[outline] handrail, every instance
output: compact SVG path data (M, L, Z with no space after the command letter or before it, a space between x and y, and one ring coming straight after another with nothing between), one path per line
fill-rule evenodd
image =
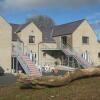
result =
M42 43L43 49L49 49L51 48L47 46L49 45L46 45L44 42L43 45Z
M23 67L24 65L24 69L26 73L30 74L29 68L26 66L28 66L25 62L21 57L22 56L18 56L17 58L22 66Z
M52 47L47 44L49 43L42 43L42 47L41 50L46 49L61 49L57 47L58 46L54 44L54 48L52 45Z
M19 55L23 55L23 54L26 55L26 53L29 54L31 52L31 50L29 50L29 48L27 46L22 46L22 47L20 46L20 42L17 43L17 52ZM25 50L23 51L23 47ZM26 48L26 49L25 48ZM28 57L28 56L27 56ZM34 63L33 63L34 64Z
M17 43L16 47L15 47L13 52L16 54L17 60L19 60L19 61L23 68L27 74L30 74L30 72L27 64L23 59L22 57L24 53L23 52L21 45L21 44L18 40ZM23 66L24 66L25 67L23 67Z
M81 57L82 56L78 54L80 53L77 53L69 44L63 45L62 43L63 48L62 46L63 49L67 47L71 52L73 56L79 57L78 58L80 61L81 59L81 62L85 64L86 66L86 64L89 65L91 64L85 60L85 59Z

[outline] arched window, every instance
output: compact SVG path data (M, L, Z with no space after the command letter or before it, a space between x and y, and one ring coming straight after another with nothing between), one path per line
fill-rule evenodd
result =
M82 58L84 58L87 62L91 63L91 60L89 52L87 50L83 53L82 54Z

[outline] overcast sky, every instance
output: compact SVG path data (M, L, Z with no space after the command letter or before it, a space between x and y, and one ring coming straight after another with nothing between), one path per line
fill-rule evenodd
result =
M98 38L100 38L100 6L100 0L0 0L0 15L6 18L9 22L18 23L24 23L27 18L32 16L39 15L46 15L51 17L56 23L57 24L67 23L68 22L80 19L84 19L84 18L88 19L91 24L92 24L95 29L95 30L97 33Z

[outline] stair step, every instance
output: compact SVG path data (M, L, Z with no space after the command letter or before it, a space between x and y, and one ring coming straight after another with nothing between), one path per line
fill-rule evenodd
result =
M28 69L31 71L38 71L39 73L39 70L35 69Z
M34 63L29 59L30 58L25 55L23 54L18 57L21 57L19 58L23 60L20 60L26 62L27 65L30 72L30 75L33 76L41 76L42 75L39 71L37 67L35 67ZM23 68L24 70L24 66L22 64Z
M31 72L40 72L37 70L28 70Z
M32 74L30 75L41 76L41 74L34 73L30 73Z
M28 70L32 72L33 71L35 71L39 72L39 71L34 69L30 69Z
M32 74L39 74L36 72L29 72Z
M34 64L33 63L31 60L25 60L26 62L30 63Z
M34 65L32 64L28 64L29 67L34 67Z
M86 67L91 65L80 56L79 57L78 53L75 52L70 50L69 48L65 48L67 49L63 49L63 52L67 55L73 55L78 61L80 63L84 66Z
M40 75L42 74L33 73L29 73L32 75Z
M24 59L27 61L32 61L29 59Z
M27 66L30 68L35 68L37 67L31 66Z
M32 62L28 61L29 62L25 61L29 64L34 64Z
M37 66L36 68L33 64L32 66L28 66L29 68L33 68L37 69Z
M36 74L41 75L40 71L39 73L35 72L36 73L32 72L30 73L32 74Z
M31 72L31 74L36 74L40 75L40 73L35 72Z
M32 66L28 66L28 68L33 69L38 69L36 67Z
M33 63L32 62L28 62L26 61L28 64L29 66L30 64L33 65Z

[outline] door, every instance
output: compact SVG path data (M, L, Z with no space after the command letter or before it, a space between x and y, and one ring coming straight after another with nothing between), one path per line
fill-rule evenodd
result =
M67 39L68 41L67 36L63 36L61 37L61 41L62 47L68 46L67 45Z

